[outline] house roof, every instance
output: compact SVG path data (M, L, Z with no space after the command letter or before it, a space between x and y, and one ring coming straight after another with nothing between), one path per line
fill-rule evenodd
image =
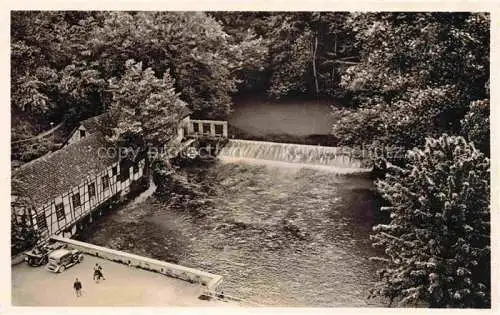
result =
M191 110L186 106L184 106L181 112L181 117L182 119L190 115L191 114Z
M16 179L20 189L23 195L30 198L35 207L41 206L71 189L80 184L88 177L99 173L106 168L118 161L118 156L109 156L103 153L108 151L99 149L109 147L102 133L102 126L108 113L105 113L85 120L80 123L90 134L77 142L67 145L59 150L48 154L23 165L12 172L12 179ZM190 114L190 110L185 106L182 113L182 119Z
M90 134L95 133L100 131L104 122L108 115L108 112L103 113L103 114L89 118L80 122L80 125L84 127ZM191 111L187 106L183 106L180 113L181 115L181 119L185 118L191 114Z
M99 131L102 125L103 121L107 116L107 112L100 115L89 118L80 122L80 126L81 125L90 133L95 133Z
M13 179L19 180L19 187L26 196L30 198L36 208L40 206L80 184L89 176L97 174L114 163L118 161L118 157L104 154L105 150L101 149L109 146L100 133L95 133L75 143L69 145L59 150L41 157L24 165L13 171L12 176Z

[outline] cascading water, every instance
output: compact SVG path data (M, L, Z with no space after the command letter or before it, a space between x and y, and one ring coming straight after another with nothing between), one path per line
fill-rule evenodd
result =
M226 162L236 162L240 161L248 163L255 162L259 162L267 164L275 164L279 162L283 164L292 163L305 167L333 171L339 173L367 173L371 172L371 168L367 167L366 159L360 158L353 156L354 151L341 147L331 147L285 143L280 143L260 141L242 140L230 140L218 155L219 159Z

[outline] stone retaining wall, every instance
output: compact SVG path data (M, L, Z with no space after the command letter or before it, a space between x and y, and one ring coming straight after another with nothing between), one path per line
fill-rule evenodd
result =
M206 288L204 295L213 296L220 291L223 280L222 276L217 275L195 269L145 257L103 247L83 242L57 236L52 236L50 240L68 244L69 247L77 249L86 254L116 262L124 264L138 268L155 272L192 283L198 283Z

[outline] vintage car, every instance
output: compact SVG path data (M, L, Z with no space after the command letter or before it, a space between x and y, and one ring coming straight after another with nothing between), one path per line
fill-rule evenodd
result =
M46 266L47 270L56 273L62 272L68 268L82 261L84 257L80 251L76 249L58 249L49 254L48 259L48 263Z
M55 242L57 243L38 245L31 250L25 253L25 261L31 266L39 266L47 264L48 260L48 255L53 251L61 248L65 246L63 243Z

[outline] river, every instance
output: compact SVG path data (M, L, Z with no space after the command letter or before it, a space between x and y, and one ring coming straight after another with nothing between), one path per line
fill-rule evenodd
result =
M372 180L356 177L343 177L330 172L303 168L299 165L292 167L280 167L279 162L262 165L220 163L186 168L182 171L196 187L201 187L204 195L182 201L159 201L152 197L141 203L133 203L102 218L83 239L88 242L201 269L224 276L224 292L267 306L317 306L332 307L381 306L380 302L367 299L369 289L376 279L376 265L367 258L379 254L370 245L369 235L375 220L376 207ZM230 124L253 135L287 134L294 136L329 133L332 118L328 104L323 102L272 103L255 101L238 103L230 119Z
M322 306L327 307L342 306L347 307L380 305L378 301L367 300L368 291L375 279L375 265L367 259L377 254L370 246L369 236L374 220L373 184L368 179L338 176L330 173L300 168L217 163L206 167L193 167L184 170L192 182L203 185L206 189L205 203L197 212L189 211L190 207L186 202L183 207L175 207L151 198L144 202L119 209L100 220L83 240L92 243L201 269L224 276L224 292L267 306Z
M255 136L286 134L294 136L302 136L324 134L330 134L334 118L330 107L333 103L332 102L311 100L308 101L302 100L279 102L280 103L263 100L249 99L239 100L235 105L229 119L229 124Z

